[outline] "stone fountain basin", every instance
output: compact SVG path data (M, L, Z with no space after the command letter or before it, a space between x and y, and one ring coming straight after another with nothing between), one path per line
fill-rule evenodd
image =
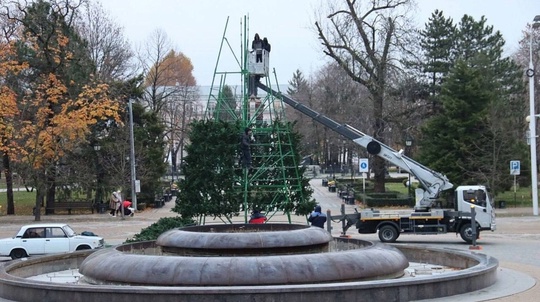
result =
M17 301L98 301L104 299L133 302L146 301L158 302L165 301L334 301L346 299L357 301L363 300L386 301L407 301L441 297L479 290L495 283L498 264L496 259L485 255L466 251L420 247L412 245L399 245L387 250L385 245L360 240L335 238L330 245L340 246L346 255L355 245L367 250L382 251L397 249L411 262L425 263L460 268L454 272L426 277L412 278L335 281L325 281L321 283L313 283L306 279L304 283L291 284L223 285L207 285L203 286L181 285L156 286L152 285L84 284L61 284L30 280L25 278L32 276L65 270L80 268L83 261L94 258L98 253L110 254L123 260L127 257L155 257L161 249L153 242L143 242L100 251L83 251L69 254L53 255L6 262L0 265L0 297ZM333 264L336 259L316 260L317 272L322 275L339 275ZM344 261L349 264L347 271L358 269L359 263ZM130 274L139 270L149 270L135 263ZM160 274L165 266L155 263L162 268L155 271ZM205 256L211 259L217 256ZM273 256L282 257L287 255Z
M159 249L150 242L146 246L138 245L129 245L97 252L88 257L81 266L79 270L87 283L98 284L176 286L229 286L252 285L278 285L334 282L339 281L386 279L401 277L408 266L408 260L399 250L391 246L377 243L373 244L365 242L354 249L343 250L339 248L351 248L352 243L348 240L333 242L331 251L322 253L282 255L236 256L178 256L153 254L153 252L159 253ZM135 249L134 254L129 249ZM140 254L143 249L145 254Z

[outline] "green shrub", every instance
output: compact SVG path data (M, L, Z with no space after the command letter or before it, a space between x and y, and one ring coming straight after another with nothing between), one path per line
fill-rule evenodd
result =
M357 198L363 202L366 207L383 207L406 206L413 206L413 199L408 197L407 195L401 194L394 192L389 192L385 193L374 193L358 194Z
M169 230L189 225L192 225L196 222L191 219L180 217L164 217L166 218L161 218L155 223L146 228L142 229L140 233L136 234L132 239L127 239L125 243L129 243L143 241L155 240L163 233Z

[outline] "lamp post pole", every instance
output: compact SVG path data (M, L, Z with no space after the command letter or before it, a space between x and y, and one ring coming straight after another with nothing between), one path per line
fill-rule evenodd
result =
M96 159L96 185L95 202L94 202L96 207L100 207L101 199L101 175L100 170L101 168L99 164L99 152L101 148L101 146L97 142L93 147L95 151ZM100 212L101 208L97 208Z
M530 41L529 45L530 55L529 68L527 71L527 75L529 78L530 106L530 116L529 120L530 140L531 166L532 195L533 215L538 216L538 191L537 166L536 123L535 105L534 94L534 78L535 74L533 62L532 49L533 35L533 31L531 31L530 36ZM540 26L540 15L538 15L534 18L532 26L532 30Z
M131 177L131 190L132 202L132 206L136 211L137 207L136 184L136 176L135 161L134 142L133 123L133 119L132 100L130 99L128 100L129 110L130 132L130 155ZM122 210L122 215L123 213L123 208Z
M409 156L410 158L410 151L413 141L410 135L408 134L407 134L405 142L406 148L406 156ZM409 198L411 198L411 176L410 170L408 173L408 182L407 189Z

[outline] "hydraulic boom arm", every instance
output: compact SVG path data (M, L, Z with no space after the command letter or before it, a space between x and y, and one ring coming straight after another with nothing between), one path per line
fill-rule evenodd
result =
M408 172L415 176L421 184L423 189L416 189L416 209L429 209L441 191L449 189L453 187L445 175L432 170L404 155L403 150L397 151L384 144L370 136L346 124L341 124L320 113L319 113L287 96L275 91L261 83L257 81L256 85L267 93L275 96L281 99L287 104L318 122L367 149L369 154L378 156Z

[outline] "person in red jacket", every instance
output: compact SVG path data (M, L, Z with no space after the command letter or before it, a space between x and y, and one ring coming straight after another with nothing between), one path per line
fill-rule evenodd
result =
M261 211L258 210L254 210L251 215L249 222L251 224L261 224L265 223L267 219L265 215L259 212Z
M124 215L127 216L133 217L135 210L132 206L132 202L128 200L124 200L122 204L124 212Z

